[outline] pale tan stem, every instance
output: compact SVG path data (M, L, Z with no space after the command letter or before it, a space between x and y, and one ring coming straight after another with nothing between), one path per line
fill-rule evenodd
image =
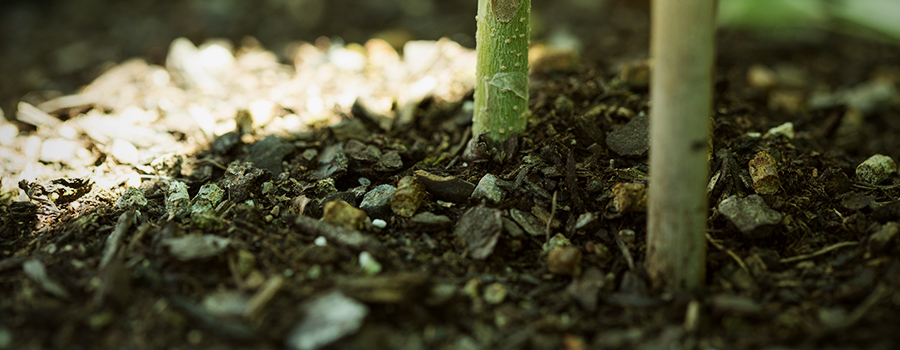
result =
M715 0L655 0L652 7L651 54L653 61L653 71L651 80L650 163L650 185L646 268L654 283L676 290L695 290L703 284L705 272L707 202L705 189L708 175L707 157L709 150L709 118L711 114L715 22Z

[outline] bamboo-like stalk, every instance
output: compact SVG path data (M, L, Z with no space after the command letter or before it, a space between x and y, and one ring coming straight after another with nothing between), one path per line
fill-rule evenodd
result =
M504 141L510 134L524 132L529 114L528 107L528 52L530 37L530 17L531 0L478 0L476 44L477 53L476 84L474 100L473 134L477 135L484 130L491 140Z
M651 56L654 62L651 81L650 160L650 189L648 211L648 227L646 268L654 284L677 290L695 290L703 284L705 273L707 200L705 191L708 175L707 161L709 132L709 119L712 107L712 87L715 22L715 0L657 0L652 3Z

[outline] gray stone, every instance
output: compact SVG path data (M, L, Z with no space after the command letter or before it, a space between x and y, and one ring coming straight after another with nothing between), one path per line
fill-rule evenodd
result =
M369 163L377 162L382 156L381 151L375 145L367 145L358 140L352 139L347 141L344 147L346 151L347 156L352 160Z
M340 141L345 141L351 139L366 139L372 134L360 119L347 119L331 127L334 137Z
M388 217L391 212L391 201L396 191L394 186L388 184L384 184L375 187L364 196L359 208L367 212L370 217L383 219Z
M501 211L483 206L478 206L470 209L461 217L455 229L454 233L461 238L467 243L470 256L474 259L484 259L492 253L502 230L502 226Z
M211 314L222 317L239 317L243 315L249 305L250 297L243 293L232 290L217 290L205 296L202 301L202 307Z
M304 318L298 326L291 332L286 341L288 348L296 350L313 350L321 348L335 341L358 331L369 311L366 305L348 297L338 291L334 291L311 302Z
M503 223L503 230L510 234L511 237L516 238L524 238L525 234L524 230L516 223L511 219L507 217L503 217L502 221Z
M84 148L77 142L60 138L53 138L45 140L41 145L40 158L41 162L52 163L63 163L70 164L76 157L77 151Z
M295 151L296 147L292 144L275 136L269 136L264 139L251 146L249 155L247 157L246 161L253 163L257 167L267 170L277 177L282 171L282 162L285 157Z
M712 307L717 311L727 314L756 314L762 311L762 307L752 299L745 296L720 294L712 297L711 300Z
M140 159L140 151L131 143L126 140L116 138L110 147L110 153L120 164L138 164Z
M119 209L139 209L147 205L148 201L145 197L142 191L136 188L132 187L128 187L122 195L122 196L117 199L116 204Z
M543 236L547 233L545 224L532 214L527 212L516 209L510 209L510 217L525 230L524 231L533 236Z
M422 170L417 170L414 174L425 186L426 190L436 199L457 203L466 201L471 195L476 187L473 184L458 178L451 176L441 176L429 173Z
M271 179L272 173L256 167L251 163L235 161L229 164L225 172L224 179L219 183L228 190L228 198L235 203L239 203L249 198L251 194L259 190L261 184Z
M610 149L622 156L631 156L636 157L644 155L649 150L649 120L647 116L637 116L622 127L610 133L606 138L606 142Z
M185 236L163 239L161 245L167 249L169 254L178 260L183 261L200 260L210 258L221 254L227 250L231 244L231 239L212 235L185 235Z
M378 161L376 168L383 171L391 171L398 170L403 167L402 159L398 151L390 151L384 154Z
M412 217L411 222L413 226L422 231L431 232L440 231L453 225L453 221L449 217L442 215L437 215L430 212L422 212Z
M575 225L575 230L588 230L596 228L599 223L598 216L591 212L587 212L580 215L577 219Z
M869 196L854 192L848 192L841 200L841 206L847 209L852 210L859 210L869 206L874 203L876 198L873 196Z
M225 191L215 184L213 183L208 183L201 186L201 187L191 203L191 215L194 216L209 211L213 211L225 196Z
M498 282L495 282L485 287L483 295L483 300L489 304L496 305L502 303L505 299L508 293L506 288L503 284Z
M501 202L505 196L505 192L498 184L498 178L491 174L484 175L475 188L472 194L472 198L479 200L484 200L490 203L495 204Z
M166 198L165 202L166 210L170 218L185 218L190 212L190 200L187 187L184 183L176 181L171 183L166 191Z
M769 208L765 203L762 197L754 194L743 198L736 196L731 196L721 201L718 207L719 212L725 216L748 238L763 238L771 235L771 229L781 221L783 214Z
M325 147L319 156L318 162L319 164L319 169L314 175L321 180L345 173L348 169L349 163L348 157L341 142L333 145Z

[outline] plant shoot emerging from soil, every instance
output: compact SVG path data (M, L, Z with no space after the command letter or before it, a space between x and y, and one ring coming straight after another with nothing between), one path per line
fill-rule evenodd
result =
M474 98L475 108L473 120L473 134L477 135L482 132L486 132L489 138L496 141L503 141L513 133L521 133L525 130L528 114L528 52L530 37L530 17L531 0L478 0L476 45L477 46L476 88Z
M671 1L661 0L653 2L651 17L651 55L654 61L651 83L652 108L650 115L650 184L646 267L655 285L664 284L675 290L693 290L701 286L704 280L706 247L705 240L707 211L706 188L708 171L707 158L709 151L709 121L712 105L712 80L714 48L715 0L687 0Z

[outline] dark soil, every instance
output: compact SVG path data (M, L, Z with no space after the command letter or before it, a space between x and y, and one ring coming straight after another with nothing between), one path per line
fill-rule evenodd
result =
M79 16L98 19L95 25L46 31L54 38L20 47L35 55L53 52L62 41L85 40L91 48L107 45L117 64L104 66L92 60L70 71L57 74L47 61L4 58L19 71L39 71L50 84L4 87L2 99L28 102L3 108L9 121L0 125L3 198L0 202L0 349L352 348L461 349L783 349L894 348L900 344L900 241L900 180L895 171L874 182L858 174L857 167L874 154L900 159L900 46L814 30L787 41L726 30L719 35L711 176L706 289L691 295L652 288L643 269L646 215L639 190L648 183L644 117L649 110L646 86L621 72L643 64L648 44L646 10L633 2L613 3L599 9L534 4L543 22L533 41L551 47L560 22L584 45L580 57L548 49L533 62L529 132L491 150L485 159L463 159L472 115L465 102L472 99L474 1L437 2L413 21L392 1L372 1L342 13L326 2L320 23L296 29L307 43L286 44L285 33L262 30L279 8L246 9L246 31L205 27L185 32L198 43L208 36L228 36L238 44L194 45L168 36L193 19L177 6L164 4L140 8L173 24L145 46L87 40L111 18L132 12L104 12L102 6ZM766 191L754 183L759 152L771 155L778 183ZM52 2L25 18L60 29L65 8ZM760 198L732 213L719 205L728 198ZM407 38L433 39L459 32L454 38L401 46ZM380 184L400 187L395 195L378 193ZM315 34L340 35L347 41L317 38ZM756 220L740 221L745 213L757 214ZM352 18L335 26L333 18Z

